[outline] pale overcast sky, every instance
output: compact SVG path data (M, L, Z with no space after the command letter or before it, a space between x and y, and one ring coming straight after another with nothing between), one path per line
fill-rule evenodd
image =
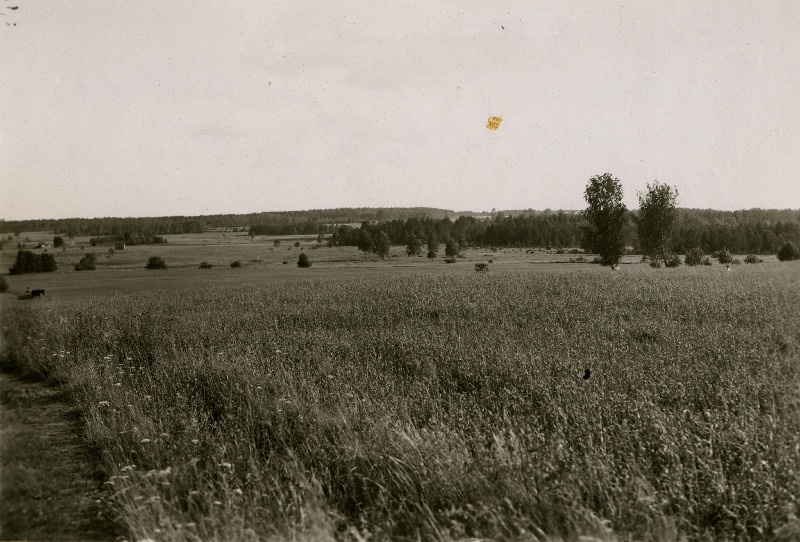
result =
M431 206L457 210L585 208L582 191L591 176L609 171L622 181L628 206L637 207L636 192L656 179L679 188L681 206L707 208L800 208L800 1L624 2L449 1L393 2L370 0L302 2L76 1L0 0L0 218L191 215L360 206ZM498 130L486 129L489 116L503 117Z

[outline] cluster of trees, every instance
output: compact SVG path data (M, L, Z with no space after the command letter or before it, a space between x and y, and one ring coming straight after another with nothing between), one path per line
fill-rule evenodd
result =
M19 250L17 254L17 257L15 262L8 272L12 275L16 275L30 273L51 272L57 270L57 265L55 259L52 255L46 253L38 254L28 251Z
M385 234L391 245L429 245L428 252L437 252L439 244L450 240L461 247L470 246L512 247L538 246L569 247L580 246L585 219L576 213L566 212L529 214L510 217L500 213L488 220L469 216L461 216L454 221L447 217L436 219L428 217L417 217L374 223L365 221L360 227L339 226L328 239L329 246L367 246L378 243L381 234ZM630 235L636 235L632 229Z
M780 244L779 255L790 252L796 240L800 238L800 226L796 211L789 211L795 220L770 222L764 215L786 214L787 211L742 211L726 214L733 220L726 223L703 224L701 213L686 213L680 223L681 213L677 207L678 191L673 187L656 181L643 192L638 194L639 210L630 218L635 225L641 253L649 257L651 261L671 268L681 263L676 253L685 253L690 266L707 262L704 251L717 253L722 264L732 260L731 252L749 253L745 261L749 263L759 263L756 253L774 253ZM600 255L604 264L615 266L623 253L624 224L629 213L622 202L622 184L609 173L591 178L584 194L588 207L583 213L587 220L585 241L588 248ZM720 216L718 211L706 212Z

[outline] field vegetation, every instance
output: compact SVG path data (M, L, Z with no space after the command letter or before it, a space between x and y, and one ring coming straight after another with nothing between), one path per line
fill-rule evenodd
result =
M132 539L174 540L339 539L568 539L590 534L604 540L795 539L800 533L800 266L772 261L727 272L722 265L657 269L629 263L618 273L595 265L514 265L502 251L491 256L508 262L477 274L469 256L450 266L424 259L400 273L406 250L394 246L399 257L339 272L335 248L316 251L312 270L278 265L289 253L296 260L299 249L283 247L265 261L235 269L222 265L203 271L188 263L162 272L148 273L140 256L128 273L142 275L151 289L131 293L122 304L115 296L48 295L47 300L24 303L5 296L2 320L6 364L62 385L70 394L104 474L112 514ZM169 276L195 277L203 287L154 291L171 286ZM95 274L47 274L48 280L99 280L101 261ZM208 277L235 277L216 287Z

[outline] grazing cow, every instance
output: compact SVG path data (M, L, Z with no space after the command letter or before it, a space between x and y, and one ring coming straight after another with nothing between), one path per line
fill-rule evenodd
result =
M35 298L46 295L45 294L45 290L43 289L35 289L31 291L31 298Z

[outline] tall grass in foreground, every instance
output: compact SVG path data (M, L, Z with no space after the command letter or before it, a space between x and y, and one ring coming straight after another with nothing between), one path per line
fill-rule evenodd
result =
M511 274L320 281L117 299L19 306L4 312L3 329L10 359L23 369L65 384L83 414L87 436L101 455L112 502L131 537L161 540L352 539L456 539L470 537L535 540L593 535L606 539L639 540L786 538L800 533L800 313L800 267L765 266L731 274L712 269L656 271ZM589 382L581 378L587 366L593 371Z

